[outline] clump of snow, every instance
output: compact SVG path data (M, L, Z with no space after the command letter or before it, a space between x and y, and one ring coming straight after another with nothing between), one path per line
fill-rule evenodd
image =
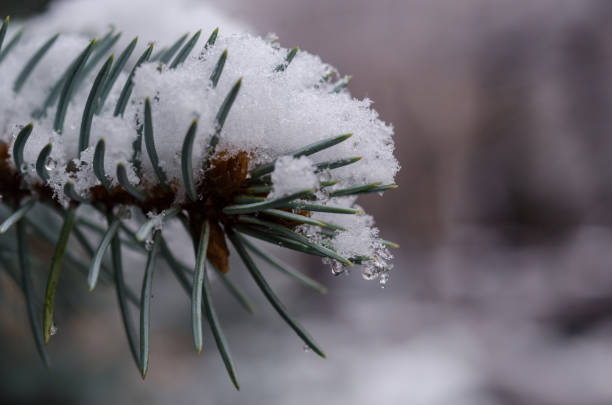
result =
M269 199L277 198L298 192L302 190L316 187L318 183L318 178L311 160L305 156L297 158L290 156L283 156L276 160L274 168L271 177L273 188L272 192L268 196Z
M147 215L148 219L153 221L153 229L159 231L163 230L163 226L164 222L163 221L166 215L165 211L159 212L161 213L148 212Z
M106 171L114 182L117 163L122 162L127 164L132 155L132 144L138 135L137 128L143 120L143 106L146 96L152 100L153 122L156 147L162 167L170 179L182 186L180 167L182 141L192 120L198 119L198 128L194 149L194 160L199 162L214 132L216 114L232 86L242 76L242 86L223 129L217 149L232 152L241 150L252 152L252 166L288 154L308 144L346 133L354 134L349 140L310 156L314 163L356 156L363 157L360 161L344 168L334 169L333 176L342 188L377 181L391 183L399 167L393 155L392 128L381 121L368 100L355 100L346 91L339 94L329 93L334 84L320 83L321 77L333 68L307 52L300 51L285 72L274 72L274 67L283 62L287 49L277 49L261 38L245 35L221 36L202 58L197 51L178 69L159 68L158 62L147 63L137 70L134 80L135 86L124 117L113 117L113 110L128 74L122 73L114 86L101 114L94 117L91 131L90 148L102 137L106 140ZM4 140L9 141L17 131L16 125L23 125L32 120L32 112L40 108L50 88L61 76L71 60L79 54L88 43L86 38L66 35L60 38L34 71L19 94L13 93L12 84L25 62L42 43L43 39L33 39L20 44L0 65L0 127ZM83 109L95 72L94 70L77 90L69 107L61 137L52 130L55 107L49 108L46 115L35 123L33 132L25 149L25 160L34 163L41 148L49 142L53 142L52 156L58 167L51 174L52 181L60 190L67 179L62 169L71 160L78 157L77 148ZM212 89L209 78L222 52L228 49L228 58L218 86ZM144 180L149 183L157 181L146 152L143 152ZM91 165L92 153L83 153L80 158L82 166ZM95 177L89 176L91 187L97 183ZM38 181L35 175L30 181Z
M316 192L317 204L354 207L355 197L329 198L325 191L363 185L372 182L392 183L400 166L393 155L393 128L380 120L370 101L353 99L347 89L336 94L334 80L321 80L331 72L336 79L340 77L336 69L310 53L300 50L284 71L276 71L289 51L268 40L246 34L230 34L221 23L220 34L214 46L204 47L204 34L183 65L173 70L156 62L145 63L136 71L132 94L124 115L115 117L113 112L121 91L134 64L130 62L115 83L101 112L93 118L89 147L79 154L77 149L83 110L98 68L92 70L75 91L68 108L62 133L58 134L52 129L57 105L50 107L42 117L34 122L34 129L24 149L24 160L28 166L24 180L33 185L40 183L34 165L41 149L50 142L53 147L47 166L50 185L59 203L66 204L68 199L63 192L66 182L73 181L76 192L86 197L91 187L100 184L93 171L94 146L103 137L106 143L105 171L111 183L117 184L116 170L119 163L125 164L131 184L141 189L159 182L144 146L138 157L142 163L142 177L138 177L131 162L134 142L144 119L144 99L150 98L155 143L160 165L174 189L178 204L185 198L181 168L182 146L185 135L193 119L198 122L192 157L196 184L206 175L200 164L217 126L216 117L231 88L240 78L242 85L221 132L216 151L232 153L244 151L249 154L251 168L276 159L275 168L271 175L273 190L268 197L275 198L308 188L316 188L320 180L334 180L339 184ZM87 46L90 38L75 34L62 34L33 72L18 95L13 90L13 83L26 62L53 33L33 34L25 37L0 65L0 140L12 143L21 126L27 124L75 57ZM346 228L324 242L346 258L359 256L374 258L366 267L366 274L385 274L388 255L369 216L314 213L312 217ZM348 140L306 157L294 158L288 155L304 146L347 133L353 134ZM360 156L356 163L321 173L315 170L315 164ZM103 7L94 2L82 0L62 3L50 12L49 25L63 7ZM224 50L228 56L217 87L211 85L210 76ZM76 168L77 172L65 170L68 165ZM99 21L113 21L101 15Z
M314 213L313 218L322 220L347 229L346 231L338 231L333 240L333 245L336 251L342 255L348 257L358 256L359 255L370 256L374 255L377 247L378 229L374 228L374 219L369 215L341 215L325 213Z
M180 69L159 71L157 63L148 64L139 69L135 78L133 113L142 120L142 100L146 97L155 98L153 119L160 156L170 167L178 168L176 152L180 150L183 135L194 118L198 118L198 132L193 156L201 155L210 141L218 110L233 85L242 76L242 86L223 129L218 150L240 151L256 151L252 161L255 165L292 152L308 144L346 133L354 134L349 140L311 156L315 163L360 155L363 160L348 167L336 169L334 173L346 187L377 181L391 183L399 167L393 155L392 128L381 121L375 111L371 109L371 101L353 99L348 92L337 94L329 93L335 85L319 82L326 73L335 69L321 61L318 57L301 50L285 72L274 72L274 68L283 62L288 50L283 48L277 49L263 39L247 35L221 36L214 47L202 58L192 57ZM222 76L216 89L211 87L208 80L222 52L227 49L228 56ZM180 176L179 170L169 176Z
M369 215L342 215L320 212L312 212L312 218L341 227L345 229L336 231L333 238L326 240L330 247L345 258L367 257L372 260L365 261L361 270L364 278L369 280L378 278L383 287L386 283L388 277L387 273L393 267L389 262L393 257L380 238L378 229L374 225L374 218ZM356 196L335 198L318 201L319 204L346 208L361 209L355 204ZM312 234L317 231L312 226L304 232ZM337 267L332 267L332 271L339 274L344 271L339 271Z

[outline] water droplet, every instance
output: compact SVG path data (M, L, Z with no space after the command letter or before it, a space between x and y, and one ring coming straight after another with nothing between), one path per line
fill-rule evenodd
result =
M387 284L389 279L389 275L388 272L384 271L379 277L379 281L381 288L385 288Z
M56 168L57 162L53 159L50 157L46 159L45 165L45 169L49 171L50 171Z
M306 353L308 353L312 351L312 350L308 345L304 345L303 347L303 351Z
M337 276L341 275L342 274L346 271L345 266L341 263L337 261L333 260L332 262L331 260L331 269L332 275Z
M56 335L58 331L58 327L57 326L54 321L54 323L52 323L50 330L50 335L52 336Z
M363 279L369 281L375 279L377 276L377 274L368 270L364 270L363 269L362 274Z
M154 243L152 239L147 239L145 242L145 248L147 251L151 251Z
M22 163L21 168L21 172L25 172L24 173L28 171L29 167L27 163Z

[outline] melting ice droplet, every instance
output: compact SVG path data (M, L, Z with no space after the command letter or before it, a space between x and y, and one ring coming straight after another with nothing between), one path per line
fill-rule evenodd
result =
M331 269L332 275L337 276L341 275L342 274L346 271L345 266L341 263L335 260L332 260L331 263Z
M48 158L45 163L45 166L46 170L50 171L56 168L57 163L54 159L50 158Z

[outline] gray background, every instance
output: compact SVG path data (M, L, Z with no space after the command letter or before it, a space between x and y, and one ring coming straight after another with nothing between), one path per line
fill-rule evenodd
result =
M64 320L49 350L55 362L51 373L41 369L32 344L20 294L6 279L0 288L4 308L0 313L0 398L9 403L37 403L43 398L60 403L149 403L410 404L425 405L612 404L612 337L611 214L611 144L612 4L604 0L497 0L325 0L234 0L225 5L230 13L251 23L261 33L276 32L285 48L298 45L354 77L350 87L355 97L370 97L382 119L395 125L400 188L381 197L363 198L363 205L374 214L385 237L400 243L389 285L384 291L374 282L363 281L357 273L335 279L318 261L303 260L301 266L331 289L322 297L269 273L288 306L325 348L329 358L323 361L302 350L301 343L273 313L239 269L236 278L258 298L259 315L248 318L220 291L217 299L242 383L242 392L233 391L209 335L206 353L199 357L191 349L188 301L165 270L156 273L151 371L143 384L129 356L112 292L87 295L84 283L75 283L74 297L64 299L74 315ZM37 2L1 2L0 14L33 11Z

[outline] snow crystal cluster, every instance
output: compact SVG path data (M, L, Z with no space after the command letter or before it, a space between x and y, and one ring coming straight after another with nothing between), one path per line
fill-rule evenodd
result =
M282 156L276 160L273 172L271 178L273 186L273 190L268 196L268 198L277 198L298 192L302 190L316 187L319 181L318 177L315 173L315 169L312 162L308 157L304 156L297 158L290 156Z
M185 200L181 172L181 148L185 134L194 118L199 122L193 153L194 162L201 162L215 128L215 116L232 86L242 77L242 86L225 123L216 150L231 154L241 151L249 153L251 168L277 158L272 178L273 189L268 198L282 196L305 188L316 187L321 180L333 180L339 183L324 189L328 191L376 182L391 183L400 167L393 155L392 127L381 121L368 100L353 99L348 91L333 92L334 83L323 79L331 74L340 79L335 68L322 62L319 57L300 50L284 72L274 69L284 62L288 50L269 40L243 33L238 25L220 25L220 34L214 46L204 49L202 39L182 66L172 70L155 62L145 63L135 72L133 93L123 116L113 116L113 109L130 71L123 72L112 89L101 114L94 116L89 147L79 155L77 146L83 109L97 70L93 70L74 94L68 109L62 135L53 132L54 106L34 123L34 130L24 150L24 159L27 163L25 181L31 184L39 183L34 164L42 148L51 141L53 148L47 167L50 177L49 183L61 203L67 202L62 190L69 178L65 169L69 163L79 170L73 179L77 193L87 196L91 187L98 184L92 166L95 145L101 137L106 141L105 170L113 184L117 184L116 167L121 161L127 166L130 181L137 185L139 181L130 162L138 127L143 120L145 98L150 98L156 147L160 164L171 183L177 185L176 204ZM87 46L90 37L79 34L62 34L31 75L18 95L13 90L13 83L26 62L51 35L70 20L77 32L103 28L98 21L113 21L118 14L104 15L103 10L109 3L97 7L102 14L76 12L80 7L93 6L96 2L82 0L58 5L33 34L25 35L19 44L0 64L0 141L12 143L20 128L33 120L32 113L41 107L48 93L74 59ZM369 256L385 261L388 256L370 216L313 213L313 217L348 229L335 232L331 247L346 257ZM306 145L348 132L354 135L348 140L306 158L282 157ZM348 166L321 172L314 170L315 163L361 156L360 161ZM355 197L331 198L320 192L318 203L355 208ZM156 20L146 38L161 32L164 47L170 45L167 32L174 30L162 20ZM141 184L156 184L157 179L147 155L142 153L143 170ZM224 50L229 54L217 87L212 87L209 78ZM196 12L189 21L179 20L189 28L191 23L202 20ZM156 7L150 5L128 15L146 14ZM378 274L378 261L373 262L366 274ZM194 164L196 181L206 175ZM172 10L174 2L158 1L167 10ZM123 7L132 8L132 2L115 1ZM80 15L101 17L95 20L79 19ZM50 30L44 35L39 33L41 27ZM122 23L133 30L132 21ZM217 16L212 13L205 21Z

